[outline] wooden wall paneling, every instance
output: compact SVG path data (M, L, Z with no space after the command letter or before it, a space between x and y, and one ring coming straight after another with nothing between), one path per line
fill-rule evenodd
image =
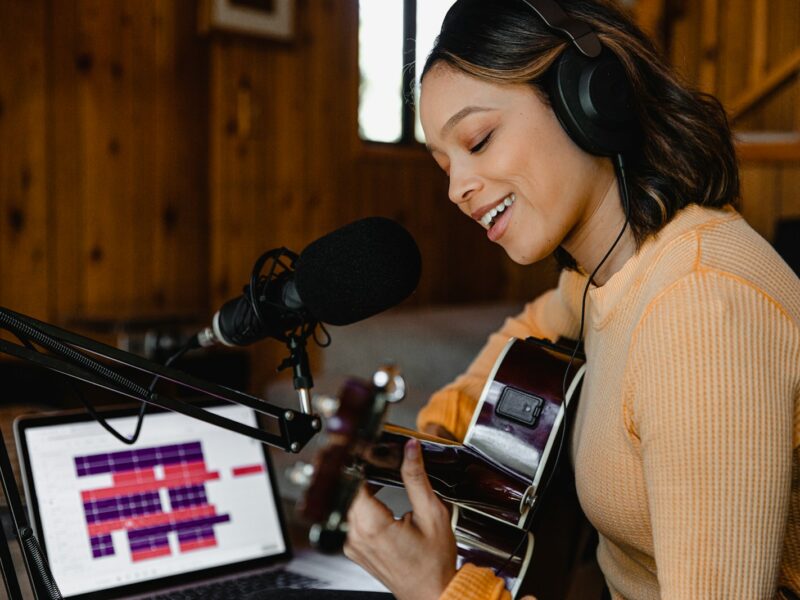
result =
M221 300L227 298L230 292L225 260L231 223L222 201L228 177L223 160L226 143L223 137L234 135L236 126L235 115L230 115L230 110L226 103L227 94L222 75L225 71L227 53L220 43L211 43L209 50L209 247L209 276L211 284L210 295L211 306L217 306Z
M717 27L718 31L719 47L718 53L713 58L718 64L717 87L713 91L727 108L731 100L736 97L747 88L752 50L752 42L749 24L752 18L753 9L751 0L725 0L725 10L720 11ZM712 27L715 25L704 22L703 27Z
M664 42L663 37L663 29L666 4L666 0L638 0L634 6L633 13L637 23L642 29L657 45L662 46Z
M320 179L321 175L311 171L307 162L308 147L311 127L307 114L315 109L311 104L310 91L307 86L309 77L303 76L305 60L304 56L308 26L304 21L298 24L297 36L289 48L270 54L269 75L267 94L269 106L264 108L264 118L270 134L270 155L259 157L271 174L266 188L273 199L274 208L264 216L263 249L284 246L299 253L316 232L312 226L312 213L323 208L311 196L311 181ZM320 152L323 148L315 147L310 152Z
M777 212L777 218L786 219L800 219L800 193L797 191L800 190L800 162L793 164L784 164L780 166L779 180L781 189L780 202Z
M792 0L776 0L767 4L761 0L754 4L753 28L759 27L764 33L754 38L748 86L729 99L728 106L738 128L745 130L791 130L799 98L796 74L800 65L800 5Z
M282 218L277 209L267 198L265 170L271 157L261 110L265 110L266 90L272 90L268 76L268 53L258 44L250 40L242 41L227 37L212 41L211 52L212 57L211 68L212 107L210 141L212 152L210 169L211 185L211 272L214 283L212 302L213 307L241 292L242 286L247 282L252 264L261 252L272 247L270 237L272 225Z
M702 4L698 2L682 2L672 15L669 24L669 52L668 56L673 68L688 82L696 86L699 79L699 70L701 50L700 44L702 28Z
M125 228L114 243L119 251L119 263L112 265L114 291L111 296L110 310L117 314L116 303L123 303L127 314L156 314L163 305L165 294L156 281L160 256L156 253L159 234L159 210L158 153L160 133L157 120L158 86L156 55L158 46L156 0L123 0L118 15L121 27L119 64L113 58L109 66L112 79L119 81L126 102L120 116L125 120L117 125L122 159L121 170L125 188L111 201L122 202L114 211Z
M298 226L290 211L295 209L294 197L290 195L301 182L296 176L287 178L287 187L276 189L276 158L281 152L282 141L272 125L276 110L276 99L292 89L291 82L297 77L296 64L288 71L294 75L284 81L276 79L275 54L290 54L288 47L270 41L232 36L219 36L210 40L210 83L211 97L210 136L211 154L209 174L210 190L210 266L212 310L241 293L257 257L266 250L282 246L298 250L293 240L285 238L284 232ZM275 378L275 369L288 352L275 340L266 340L249 347L251 371L250 391L259 394L267 382Z
M769 4L768 0L753 0L753 16L751 25L752 45L753 50L750 62L749 77L749 85L757 84L767 69L768 60L769 22Z
M207 61L204 47L194 31L194 4L191 0L106 3L74 0L53 0L50 5L49 55L50 59L49 109L53 256L56 265L50 301L55 318L68 321L76 317L118 318L195 313L207 305L205 239L207 232Z
M158 0L155 5L155 138L152 143L155 157L156 205L154 224L153 304L156 311L189 317L204 315L209 312L208 283L208 122L208 55L206 42L197 35L195 24L195 0Z
M719 5L719 0L702 0L702 26L699 77L699 87L704 91L712 94L716 92L718 83L717 67L718 68L720 16Z
M768 240L772 239L774 230L775 220L780 204L780 182L778 178L780 171L780 166L757 164L741 164L740 173L742 189L742 199L740 210L743 216L754 229Z
M339 146L351 138L347 135L353 119L346 111L349 106L347 90L343 87L350 78L342 79L342 74L350 71L351 63L356 57L347 52L353 46L344 43L344 37L357 37L357 21L347 18L353 16L346 3L326 1L307 4L306 11L310 36L301 41L302 62L298 65L303 74L308 125L306 129L305 168L310 177L306 178L308 196L300 203L304 208L301 222L311 236L304 241L310 241L328 230L345 224L361 216L354 211L356 204L342 192L352 192L348 183L353 175L351 154Z
M764 129L782 131L800 131L800 3L795 0L772 0L769 9L769 34L767 40L767 71L795 58L794 72L774 95L762 111L765 116Z
M85 294L85 266L88 260L82 243L84 206L83 191L85 176L82 159L86 133L81 120L83 95L81 82L87 70L91 69L91 57L78 24L78 11L77 0L52 0L49 4L48 38L47 42L49 58L48 112L49 134L48 140L50 213L52 217L48 226L52 240L50 256L53 272L48 290L51 316L57 321L63 322L84 312Z
M152 201L148 194L151 174L144 176L138 161L144 159L141 150L144 135L153 140L153 122L149 102L152 98L152 81L144 91L135 87L144 84L140 69L152 69L152 54L148 52L138 57L136 36L146 36L143 13L149 13L150 5L131 15L123 3L108 3L95 0L84 0L79 3L79 26L85 42L84 59L86 65L80 74L81 106L80 120L86 134L81 167L85 175L82 197L85 233L82 240L85 265L85 286L84 317L123 318L150 309L147 296L146 265L152 261L152 224L149 220L152 213Z
M47 318L49 276L47 222L47 141L45 89L47 56L45 46L47 18L45 5L41 3L5 2L0 6L0 133L0 225L0 305L42 318Z

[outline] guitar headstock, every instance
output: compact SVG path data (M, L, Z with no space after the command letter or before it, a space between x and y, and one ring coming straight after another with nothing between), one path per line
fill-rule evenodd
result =
M405 382L395 366L385 366L377 370L370 381L352 378L344 384L339 394L338 409L326 419L323 430L325 437L322 449L315 456L310 483L303 495L298 506L299 515L311 524L309 535L312 545L324 551L336 551L340 549L346 536L346 515L363 479L359 456L380 434L388 406L403 399L405 395Z

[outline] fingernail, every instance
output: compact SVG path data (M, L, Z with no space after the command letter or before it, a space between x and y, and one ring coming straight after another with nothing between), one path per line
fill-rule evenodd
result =
M419 455L419 448L420 448L418 440L416 438L412 438L408 440L405 446L405 458L412 460L416 460Z

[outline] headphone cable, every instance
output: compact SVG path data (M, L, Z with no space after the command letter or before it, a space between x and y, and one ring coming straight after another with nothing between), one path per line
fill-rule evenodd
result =
M565 371L562 383L562 395L566 403L566 390L569 373L583 341L586 303L589 288L596 274L614 250L622 238L629 224L630 218L630 204L624 157L620 152L614 159L614 165L619 183L621 198L625 215L625 221L616 238L601 260L589 276L583 291L581 305L581 314L578 338ZM536 495L541 499L549 488L560 461L568 428L568 407L564 406L563 420L560 429L558 448L555 459L542 491ZM500 576L521 549L532 528L536 512L541 502L537 502L529 519L528 527L524 529L523 535L515 548L500 568L495 571L495 576Z

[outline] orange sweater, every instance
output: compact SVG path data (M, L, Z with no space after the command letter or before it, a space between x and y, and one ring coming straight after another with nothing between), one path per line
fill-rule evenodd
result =
M681 211L656 238L651 239L604 286L589 288L585 340L588 367L577 412L571 447L579 499L585 513L601 535L596 555L614 599L734 599L773 598L781 585L800 593L800 298L800 279L734 210L712 210L693 205ZM464 375L433 396L418 416L418 427L437 422L463 438L482 386L501 348L510 336L576 337L585 276L564 271L557 288L541 296L491 338ZM443 600L509 599L509 594L489 570L468 565L461 569L442 596Z

